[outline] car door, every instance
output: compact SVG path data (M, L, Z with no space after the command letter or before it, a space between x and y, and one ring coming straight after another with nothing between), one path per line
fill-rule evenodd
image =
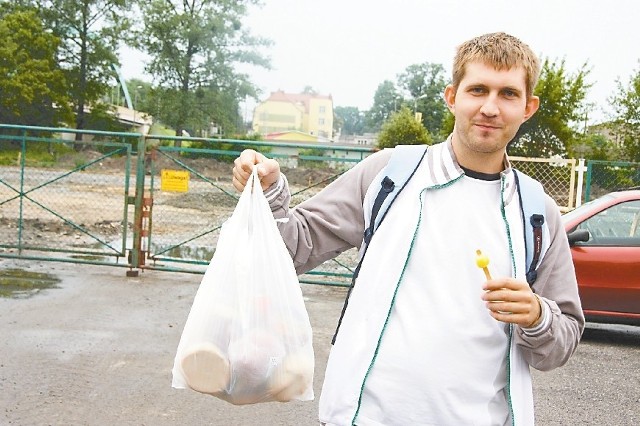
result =
M640 199L616 204L590 217L578 225L578 228L589 230L589 241L576 243L571 249L583 307L585 314L596 314L618 316L636 315L640 319Z

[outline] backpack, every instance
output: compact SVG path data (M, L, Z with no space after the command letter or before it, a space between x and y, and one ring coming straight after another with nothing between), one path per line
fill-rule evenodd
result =
M425 157L428 147L427 145L396 145L389 161L383 170L385 175L381 182L381 187L374 201L372 208L369 226L364 230L362 255L354 271L352 281L339 319L337 328L332 340L332 344L334 343L354 285L371 240L376 230L380 226L392 204L408 182L413 176ZM527 175L514 169L515 180L518 190L522 218L524 226L526 269L526 279L530 286L535 282L541 254L545 206L545 193L540 183ZM526 197L521 196L524 192Z

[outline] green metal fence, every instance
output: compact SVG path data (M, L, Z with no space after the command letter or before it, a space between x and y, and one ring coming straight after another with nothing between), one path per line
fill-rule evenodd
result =
M633 188L640 188L640 163L630 162L608 162L591 160L587 162L587 174L586 179L585 202L599 197L609 192Z
M0 125L0 142L3 152L17 153L14 164L2 166L0 175L0 256L88 263L128 266L127 240L132 230L128 226L131 213L128 205L135 204L135 178L131 179L132 148L141 140L137 134L90 131L82 132L69 129ZM104 171L109 163L108 174Z
M371 147L350 147L321 144L176 137L35 127L0 125L0 198L0 257L8 257L120 266L128 268L129 276L146 269L203 273L213 254L221 226L235 208L238 196L231 183L232 162L246 147L251 147L279 161L292 189L292 207L312 196L359 161L373 152ZM574 207L576 160L511 158L515 167L539 179L564 211ZM300 277L301 282L331 285L348 285L359 256L355 248ZM586 183L586 198L605 187L600 175L623 177L614 187L638 185L638 165L630 163L601 164L590 161Z
M148 178L145 194L151 201L148 221L143 222L143 244L146 267L167 270L180 270L188 266L203 271L213 254L222 224L232 213L239 198L231 183L232 162L244 148L251 147L279 161L283 170L288 176L292 192L292 207L316 193L354 164L373 152L372 148L330 146L317 144L217 139L203 139L150 136L145 139L151 148L148 156L147 167ZM300 277L301 282L331 285L348 285L357 259L357 251L354 249ZM162 177L172 175L188 176L188 188L174 189L168 188ZM182 147L174 147L176 140L181 140Z
M221 226L231 214L239 197L230 181L233 160L245 147L252 147L279 160L291 183L293 206L312 195L372 152L372 148L327 146L316 144L145 136L134 133L114 133L52 128L0 125L0 159L8 160L2 153L11 152L10 164L0 167L0 257L96 264L126 267L130 276L145 268L172 271L203 273L213 254ZM301 277L302 282L347 286L358 254L353 250ZM163 185L163 173L187 175L187 187L185 191ZM183 146L175 147L177 140Z

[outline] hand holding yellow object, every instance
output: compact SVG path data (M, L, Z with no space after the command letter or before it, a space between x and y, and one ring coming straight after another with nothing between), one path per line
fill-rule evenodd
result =
M489 260L488 256L482 254L481 250L477 249L479 250L476 250L476 263L479 268L483 269L483 271L485 275L487 280L491 280L492 278L490 273L488 269Z

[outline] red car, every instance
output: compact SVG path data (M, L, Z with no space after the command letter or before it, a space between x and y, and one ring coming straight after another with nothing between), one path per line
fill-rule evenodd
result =
M610 193L583 205L564 215L563 220L567 232L576 273L583 310L587 320L596 322L622 323L640 325L640 190L629 190Z

